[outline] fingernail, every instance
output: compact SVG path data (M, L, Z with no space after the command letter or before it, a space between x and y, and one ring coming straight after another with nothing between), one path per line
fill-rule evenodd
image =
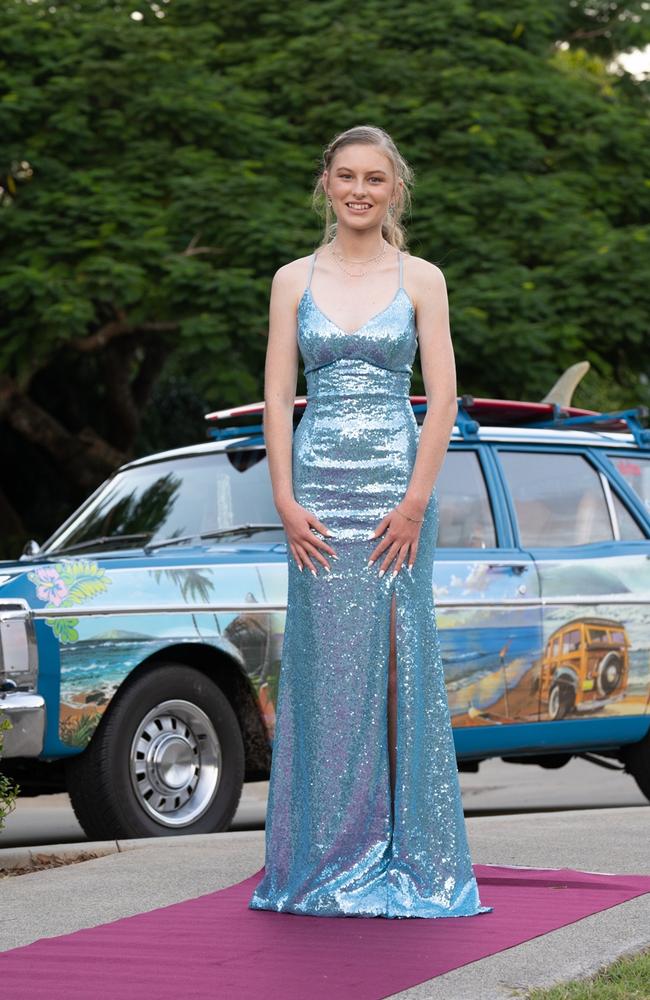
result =
M331 571L331 570L330 566L325 566L325 568L326 572L330 573Z
M326 534L326 536L333 536L333 532L331 530L327 529Z
M386 570L381 569L378 575L380 579L384 574Z
M392 578L396 577L399 571L400 570L394 570L391 575Z
M334 553L330 553L330 554L333 559L338 559L339 557L338 555Z
M311 569L311 571L315 578L316 576L317 578L317 574L315 570L313 569Z
M298 567L301 572L303 571L303 567L301 566Z
M374 562L374 560L370 559L369 558L367 566L372 566Z

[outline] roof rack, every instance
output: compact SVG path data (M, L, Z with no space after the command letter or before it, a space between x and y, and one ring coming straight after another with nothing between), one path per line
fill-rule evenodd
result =
M207 436L215 440L222 440L238 438L255 438L263 435L263 428L261 420L263 416L265 404L263 400L255 403L214 411L205 415L206 422L218 423L222 421L251 417L260 422L251 423L240 426L216 426L208 427ZM307 403L302 396L296 399L296 405Z
M207 436L215 440L222 440L232 438L255 437L263 434L263 418L265 406L264 400L253 403L211 412L205 415L206 422L218 424L225 421L250 417L256 422L243 425L227 426L214 426L208 427ZM415 414L425 414L427 407L427 398L423 395L412 395L410 399ZM294 424L301 417L307 404L306 396L295 397L294 410Z
M571 406L563 407L556 403L477 397L466 394L459 397L456 425L464 439L476 439L481 424L490 425L560 429L597 429L618 432L631 432L638 447L650 447L650 429L643 427L642 422L648 419L648 408L642 405L624 410L609 412L599 412ZM253 403L212 412L205 415L206 422L223 425L208 427L208 436L216 440L243 438L258 438L263 435L264 400ZM414 413L421 424L427 409L427 396L411 395L410 400ZM294 422L302 415L307 403L305 396L295 398ZM235 426L223 426L224 421L238 420ZM251 422L240 424L241 418L250 418Z
M648 419L649 409L643 405L618 411L602 412L582 409L574 406L563 407L556 403L479 398L464 394L458 401L458 415L456 423L464 438L476 438L482 419L486 423L509 426L562 429L592 429L631 433L638 447L650 447L650 429L643 427L642 422Z

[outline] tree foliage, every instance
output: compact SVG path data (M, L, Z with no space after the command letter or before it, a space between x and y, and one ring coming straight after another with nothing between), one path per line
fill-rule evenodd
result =
M168 444L151 403L169 386L192 386L194 411L262 398L269 285L276 267L313 249L321 224L310 208L310 194L324 144L342 128L368 121L388 129L415 170L416 181L409 232L411 251L439 264L447 278L461 392L538 399L568 364L586 358L592 362L601 387L582 401L597 406L601 388L619 382L639 402L638 374L647 372L647 319L650 302L648 85L610 66L616 54L650 43L650 26L644 4L455 0L440 6L417 0L400 3L278 0L184 0L139 4L96 0L39 3L14 0L0 8L0 254L0 417L11 436L3 462L5 524L46 532L120 461L152 443ZM17 464L27 456L36 478L20 485Z

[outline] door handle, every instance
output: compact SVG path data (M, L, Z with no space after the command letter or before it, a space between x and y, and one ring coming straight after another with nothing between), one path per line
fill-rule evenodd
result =
M492 571L511 571L521 573L533 564L526 562L515 562L509 563L505 563L488 563L487 568Z

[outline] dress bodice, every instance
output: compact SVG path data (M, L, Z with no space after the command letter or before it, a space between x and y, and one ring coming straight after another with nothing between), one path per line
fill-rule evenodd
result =
M386 308L372 317L359 328L351 332L344 331L321 310L314 300L311 290L311 280L316 254L312 256L309 280L298 307L298 342L304 365L305 375L333 362L356 359L389 371L405 373L410 376L417 348L417 335L414 306L403 285L402 255L399 251L399 286L392 300Z

